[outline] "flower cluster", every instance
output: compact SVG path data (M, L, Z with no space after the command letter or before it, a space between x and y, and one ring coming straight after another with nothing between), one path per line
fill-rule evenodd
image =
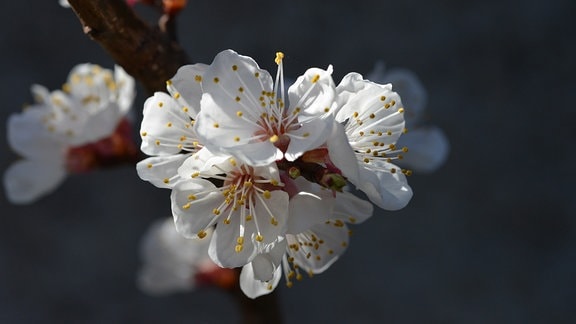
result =
M49 91L43 86L33 85L31 90L34 97L35 103L29 106L21 113L11 115L8 120L8 141L13 150L24 158L9 167L4 176L4 184L9 200L14 203L30 203L55 189L65 178L68 173L77 173L126 160L134 160L138 152L130 136L130 125L126 118L135 96L135 84L133 78L118 66L112 71L93 64L80 64L73 68L61 90Z
M396 142L405 129L402 102L390 85L380 85L364 79L357 73L347 74L337 87L332 78L332 69L310 68L285 91L282 52L276 55L278 70L275 78L259 67L254 60L226 49L217 55L211 65L199 64L183 66L167 84L168 93L157 92L145 102L141 131L142 142L141 151L151 156L137 164L139 177L159 187L171 189L172 211L177 232L189 239L209 240L208 254L214 263L224 268L241 268L240 285L245 294L252 298L268 293L276 287L283 273L288 286L306 274L322 273L347 249L349 233L347 223L360 223L372 215L373 205L346 191L348 182L363 191L372 202L383 209L396 210L404 207L413 195L405 177L407 172L394 164L408 148L396 146Z

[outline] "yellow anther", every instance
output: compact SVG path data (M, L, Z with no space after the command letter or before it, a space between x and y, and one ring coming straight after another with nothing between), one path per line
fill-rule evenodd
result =
M189 203L187 203L183 205L182 208L186 210L190 208L191 204Z
M219 128L219 124L218 123L214 123L213 126L215 128Z
M278 224L278 222L273 216L270 221L272 225L277 226Z
M260 74L259 72L255 72L254 75L256 78L259 78Z
M252 215L248 214L250 215L246 215L246 221L251 221L253 219Z
M170 122L169 122L165 125L168 127L172 127L172 123Z
M195 200L198 198L193 194L189 194L191 195L188 195L187 199L190 200Z
M202 239L206 237L207 233L203 230L199 231L197 234L198 238Z
M255 239L256 241L261 242L264 240L263 236L259 234L255 237Z
M215 77L213 80L214 83L218 83L220 81L218 77Z
M196 75L194 78L196 82L201 82L202 80L202 76L200 75Z
M166 83L167 86L171 86L172 85L172 81L171 80L167 80Z
M278 66L279 65L281 64L284 57L284 53L280 52L277 52L276 55L275 62Z
M234 136L234 141L237 142L241 141L240 140L240 137L236 136L235 138Z
M243 112L241 111L237 111L236 115L239 117L242 117L243 116Z
M166 185L167 184L170 182L169 178L164 178L163 181Z
M212 214L219 215L220 215L220 211L216 208L214 208L212 212L214 213Z
M147 136L147 131L146 133L145 131L141 133L142 138L143 137Z
M245 188L251 187L253 184L253 183L249 181L245 181L243 185Z
M375 119L375 114L373 113L369 115L369 118L373 119L374 117Z
M385 101L386 100L386 96L381 96L380 99L381 101Z
M158 102L158 107L161 108L163 107L164 103L162 102Z
M404 153L408 152L408 148L407 147L403 147L402 150Z
M269 140L272 143L276 143L279 139L280 138L276 135L274 135L270 137Z
M331 108L327 107L325 108L324 109L325 114L326 113L330 111L330 109Z
M161 144L159 140L156 140L155 143L156 146L159 146Z
M181 94L177 92L176 93L175 92L173 96L175 99L179 99L181 95L179 95Z
M270 199L271 195L270 191L266 190L262 193L263 195L266 199Z
M400 113L404 113L404 108L399 108L398 111Z
M315 83L320 79L320 75L318 74L317 74L312 78L311 82L314 83Z
M236 241L238 243L236 244L242 245L244 242L244 238L243 236L239 236Z
M197 171L191 174L192 179L193 178L195 178L199 176L200 174L201 173Z
M149 163L148 165L147 163L147 168L149 169L153 167L153 164Z
M236 253L240 253L243 249L243 246L241 245L236 245L235 247L235 251Z
M223 223L227 225L229 225L231 223L230 219L224 219Z
M395 174L396 173L396 169L395 168L391 168L390 171L390 173Z
M238 70L238 66L237 65L233 65L232 68L233 71L237 71Z
M241 98L237 96L235 99L236 102L238 102L242 99Z
M273 179L271 179L270 182L273 186L278 186L279 184L279 182L277 180Z

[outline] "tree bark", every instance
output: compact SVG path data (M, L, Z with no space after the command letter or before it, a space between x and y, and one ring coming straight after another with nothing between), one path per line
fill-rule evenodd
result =
M178 68L191 62L184 51L176 42L171 41L169 36L156 28L152 28L139 18L124 0L68 0L71 6L81 22L85 34L98 43L110 54L113 59L131 75L140 82L149 93L165 90L166 86L165 82L175 74Z

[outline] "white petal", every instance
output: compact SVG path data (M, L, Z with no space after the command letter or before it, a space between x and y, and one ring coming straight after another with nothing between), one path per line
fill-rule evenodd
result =
M287 235L288 245L289 246L288 253L295 259L294 263L307 271L315 273L321 273L331 266L347 248L349 239L349 232L347 226L342 222L333 221L315 225L306 232L296 235ZM292 247L299 245L297 249Z
M300 122L305 121L311 118L316 118L329 112L336 96L336 91L334 83L331 76L332 72L331 66L326 70L315 68L311 68L306 71L304 75L300 76L292 86L288 90L290 106L286 114L291 115L296 108L300 108L299 119Z
M238 253L235 248L238 244L237 240L240 235L240 227L238 218L232 217L230 224L225 224L224 222L220 222L217 226L209 247L209 255L214 262L221 267L232 268L241 267L252 261L252 260L256 255L256 250L249 238L245 236L243 247Z
M402 135L398 141L398 145L404 147L408 147L409 151L405 154L403 159L398 162L400 164L416 171L426 173L433 172L443 165L447 158L449 153L450 147L447 137L441 129L435 126L424 126L409 130L407 133Z
M109 104L93 114L90 114L86 122L82 124L82 129L78 130L78 134L70 139L70 143L74 145L80 145L100 140L109 136L114 132L117 127L119 122L124 115L120 110L119 106L114 102L110 102Z
M301 191L290 199L287 233L296 234L303 232L307 230L314 225L325 222L325 221L333 218L333 205L334 201L330 199L323 199L320 197L311 193Z
M264 238L262 242L264 245L269 244L277 240L279 235L280 237L286 233L286 225L289 215L289 198L286 192L279 190L270 191L270 198L259 197L263 200L255 202L253 214L254 218L250 223L258 222L260 233ZM272 216L276 222L272 225ZM251 233L254 236L258 233Z
M162 156L148 158L139 162L136 167L139 177L143 180L148 181L157 187L162 188L171 188L175 185L178 174L178 169L182 164L191 154L178 154L174 155Z
M407 182L405 175L401 173L399 168L392 164L382 161L372 161L373 166L369 168L363 164L360 169L360 178L359 183L354 183L360 190L364 192L373 203L383 209L392 211L401 209L405 207L412 197L412 191ZM397 172L389 172L393 169L397 170Z
M359 177L358 162L354 151L348 142L348 138L344 130L344 127L339 123L335 123L327 143L328 150L331 162L341 171L343 175L353 182L358 181Z
M301 125L299 129L290 132L289 135L291 139L288 147L284 155L288 161L294 161L306 151L317 148L326 142L329 137L333 123L332 115L329 115L329 118L319 118L311 120Z
M373 210L373 205L369 202L363 199L359 198L352 194L348 192L342 192L340 193L336 193L334 210L333 214L334 218L340 219L349 223L358 224L363 222L372 216Z
M41 161L31 160L23 160L16 162L9 167L4 174L4 186L8 199L15 204L24 204L31 203L37 200L41 197L54 191L61 183L65 178L66 172L63 166L63 161L59 160L46 160Z
M141 148L142 152L149 155L167 155L176 154L183 150L184 146L194 151L194 145L197 140L192 128L190 117L174 99L165 93L157 92L154 96L147 99L144 105L144 115L141 126L142 143Z
M200 172L204 175L213 175L226 173L234 168L235 160L229 155L218 153L214 153L206 147L204 147L186 159L178 169L178 173L182 178L189 179L194 174Z
M174 98L179 102L182 107L186 107L189 109L188 113L191 118L195 119L200 110L200 102L202 95L202 88L201 84L203 76L209 65L199 63L197 64L181 66L175 75L167 85L167 89Z
M256 124L266 110L261 104L260 97L265 97L263 93L271 93L273 84L272 79L268 72L259 68L257 64L251 58L239 55L231 50L220 52L215 58L214 61L206 71L203 78L202 87L204 92L201 102L202 109L198 117L198 121L195 126L198 133L205 145L225 149L258 141L252 137L263 127ZM274 154L275 148L270 142L268 149L270 155Z
M281 278L282 271L281 267L277 267L274 272L274 275L272 280L268 282L263 282L254 278L254 273L253 268L251 263L243 266L240 276L240 286L242 290L246 296L253 299L263 295L271 293L276 287Z
M211 223L214 217L213 210L219 206L223 200L221 194L212 190L216 187L210 182L202 179L193 179L189 180L177 182L171 193L172 211L177 231L187 238L195 238L200 231L204 231Z

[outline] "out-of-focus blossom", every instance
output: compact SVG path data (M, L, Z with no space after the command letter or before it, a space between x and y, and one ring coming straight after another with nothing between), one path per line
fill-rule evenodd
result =
M185 238L176 231L173 220L170 218L159 220L153 223L142 239L140 252L143 265L139 271L137 279L138 286L142 291L151 295L162 295L184 291L189 291L204 286L214 286L224 289L229 289L237 285L238 275L234 270L222 268L213 263L208 255L208 240ZM212 234L212 229L205 231L209 238Z
M407 132L398 140L397 145L408 147L410 151L397 163L413 170L420 172L430 173L435 171L443 165L447 159L450 148L449 142L446 135L438 126L432 125L428 122L428 115L426 111L427 99L427 94L426 90L417 76L412 71L405 69L395 69L385 70L383 63L378 62L372 72L368 75L368 79L381 83L391 83L395 91L401 95L403 103L406 109L405 115Z
M11 115L8 120L8 141L13 150L23 158L8 168L4 175L4 184L8 199L14 203L30 203L55 189L65 178L68 173L82 173L96 168L136 160L137 150L130 135L130 125L126 118L135 95L134 80L119 67L111 71L92 64L81 64L74 67L62 89L51 92L39 85L31 86L35 102L22 112Z

